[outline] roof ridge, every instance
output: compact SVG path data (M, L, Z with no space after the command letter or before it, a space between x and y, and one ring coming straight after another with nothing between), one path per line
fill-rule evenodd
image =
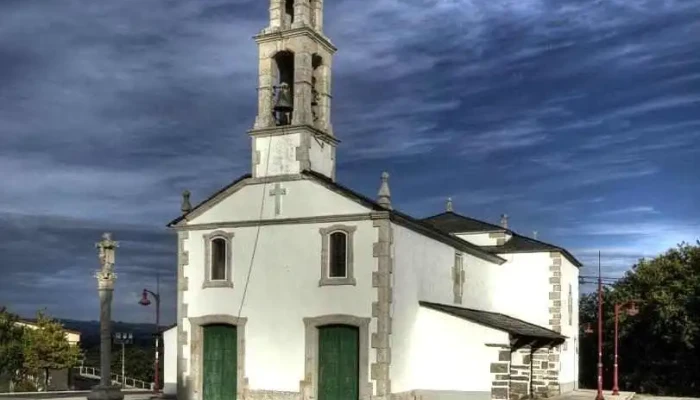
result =
M508 232L512 232L512 230L490 222L485 221L452 211L446 211L444 212L427 217L420 219L423 221L429 222L428 220L444 215L449 214L454 215L460 218L477 222L483 224L491 226L499 230L507 231Z

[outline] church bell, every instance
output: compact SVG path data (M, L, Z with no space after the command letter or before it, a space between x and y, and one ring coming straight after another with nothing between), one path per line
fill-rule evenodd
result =
M282 113L289 113L293 111L293 101L290 89L288 83L282 82L278 88L278 96L274 107L274 111Z

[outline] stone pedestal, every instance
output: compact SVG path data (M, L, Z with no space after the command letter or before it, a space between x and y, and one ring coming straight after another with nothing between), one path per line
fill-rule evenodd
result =
M92 391L88 394L87 399L90 400L124 400L124 395L121 391L121 387L118 385L111 385L107 386L101 385L97 385L92 388Z

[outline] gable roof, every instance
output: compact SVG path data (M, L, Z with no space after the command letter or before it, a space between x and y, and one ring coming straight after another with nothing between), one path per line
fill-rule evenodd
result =
M210 196L192 208L188 213L184 213L170 222L165 226L169 227L173 227L177 224L186 219L187 216L193 213L208 204L220 195L230 189L234 186L253 176L249 173L244 175L243 175Z
M449 211L429 217L422 220L430 224L443 231L450 233L488 232L500 232L507 231L503 227L493 224L468 217Z
M557 341L564 341L566 337L555 331L512 317L499 313L453 306L423 301L419 301L420 306L441 312L495 329L506 332L512 335L529 337Z
M301 173L302 177L313 181L374 211L388 212L392 221L423 235L439 241L466 253L497 264L502 264L507 261L493 252L485 250L478 246L438 229L432 225L395 210L386 209L373 200L316 172L307 170ZM191 214L214 201L230 189L250 178L251 174L246 174L220 190L194 207L189 213L184 214L170 222L167 226L172 227L184 220Z
M573 264L579 268L583 265L569 252L563 248L518 234L510 230L497 225L467 217L450 211L423 219L423 220L439 229L452 234L476 232L482 233L491 232L505 232L512 236L504 245L498 246L479 246L485 250L494 253L520 253L553 251L559 252Z

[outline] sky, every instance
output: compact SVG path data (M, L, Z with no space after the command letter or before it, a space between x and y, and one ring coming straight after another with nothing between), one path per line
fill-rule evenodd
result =
M695 161L700 153L700 0L373 0L358 8L356 0L325 0L325 33L339 49L333 64L333 126L339 140L337 175L339 182L375 198L382 170L390 172L393 207L419 217L440 213L451 195L457 212L494 223L506 212L513 230L567 248L585 264L580 274L594 275L600 250L605 277L619 277L641 257L651 257L683 241L694 243L700 235L700 169ZM196 203L250 170L249 136L256 112L257 48L252 37L268 24L268 2L257 0L126 0L102 2L83 0L1 0L0 13L0 303L27 318L44 306L54 317L97 320L98 304L94 272L99 266L94 244L106 230L119 242L113 316L116 321L153 322L155 309L137 305L143 287L154 290L159 275L165 324L175 321L176 237L164 226L179 214L181 191L189 188Z

